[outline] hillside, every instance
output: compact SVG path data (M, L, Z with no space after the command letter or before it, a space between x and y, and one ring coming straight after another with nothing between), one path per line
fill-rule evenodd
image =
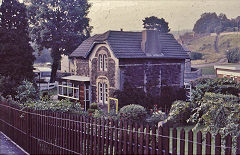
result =
M221 33L218 37L217 47L215 47L216 34L211 34L200 37L193 38L192 40L184 40L184 37L180 39L185 43L183 45L191 51L195 52L199 52L203 54L203 59L201 60L196 60L192 61L193 64L197 64L210 63L216 62L223 58L225 58L225 54L226 50L238 47L240 47L240 32L234 32L236 33L230 32L232 33ZM217 49L218 51L215 50Z

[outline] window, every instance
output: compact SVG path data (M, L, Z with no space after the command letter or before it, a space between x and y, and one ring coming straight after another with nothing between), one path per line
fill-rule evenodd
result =
M103 56L103 71L107 71L107 57L105 53Z
M99 56L99 67L100 71L103 71L103 57L101 53Z
M103 54L99 54L99 59L98 57L99 61L99 70L102 71L107 71L107 59L108 61L107 56L106 54L101 55Z
M98 91L99 95L99 102L102 103L103 103L103 87L102 83L97 84L99 85L99 93Z
M63 81L61 82L59 82L58 87L58 95L64 97L77 100L79 99L79 84L74 83L69 81L70 82Z
M103 83L99 82L98 84L99 88L98 91L99 99L99 103L106 104L108 100L108 85L105 83Z

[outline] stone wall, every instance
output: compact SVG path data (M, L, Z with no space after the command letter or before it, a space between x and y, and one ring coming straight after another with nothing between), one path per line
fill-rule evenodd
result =
M109 97L110 95L111 97L115 90L116 84L115 78L116 74L115 62L113 58L111 58L111 55L107 48L103 47L100 47L97 51L91 63L91 74L92 92L92 102L97 102L98 95L97 84L98 81L105 81L108 85L109 89ZM99 64L98 55L100 54L106 54L107 56L107 70L105 71L100 71Z
M85 76L89 77L89 60L87 59L82 58L78 58L77 60L76 58L76 74L80 76Z
M181 87L183 86L184 68L184 60L155 60L151 59L147 60L141 59L130 60L124 59L126 60L120 60L120 66L121 74L121 83L123 83L127 81L138 88L144 89L145 92L150 92L155 95L160 95L162 86L168 86Z

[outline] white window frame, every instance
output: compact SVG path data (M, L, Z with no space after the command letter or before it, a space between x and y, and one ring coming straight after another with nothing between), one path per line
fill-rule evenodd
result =
M99 99L99 103L103 103L102 104L104 103L103 100L104 102L103 97L103 85L100 81L98 84L98 95L99 93L98 97Z
M103 71L107 71L107 62L108 64L107 59L108 61L107 56L106 54L103 54Z
M103 82L104 83L100 82L98 84L98 99L99 103L104 104L102 105L107 104L108 98L108 93L109 89L108 88L108 84Z
M99 70L102 71L103 71L103 66L104 68L103 63L103 55L101 54L99 54Z
M78 100L79 100L79 96L80 98L79 93L79 87L75 87L75 85L71 84L73 85L69 86L69 82L63 81L58 85L58 96L71 99ZM69 92L68 89L72 89L73 93L72 91L73 95L71 96L69 96ZM64 88L67 89L67 95L63 94L63 90ZM60 91L59 87L63 88L61 90L61 95L59 91L59 89ZM73 92L76 90L77 97L75 97L75 93Z

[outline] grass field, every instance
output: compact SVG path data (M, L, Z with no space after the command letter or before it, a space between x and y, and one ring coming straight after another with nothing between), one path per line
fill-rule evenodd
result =
M202 75L215 75L216 73L216 69L215 71L214 66L209 66L211 67L205 67L201 68L202 70Z
M214 44L216 37L214 36L210 36L210 35L199 38L187 43L187 44L183 45L185 46L191 51L195 52L199 52L203 54L203 60L200 60L193 63L199 64L215 62L225 57L225 54L226 50L232 49L238 47L240 47L240 33L235 33L237 34L231 34L221 35L219 36L218 47L219 53L216 53L214 46Z

